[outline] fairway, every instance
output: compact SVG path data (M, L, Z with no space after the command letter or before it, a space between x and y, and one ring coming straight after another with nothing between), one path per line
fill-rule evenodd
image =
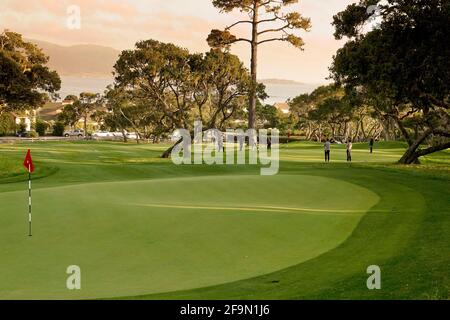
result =
M448 286L444 251L448 250L448 223L443 218L448 212L444 186L449 182L444 169L449 153L440 153L428 160L437 171L425 173L385 166L402 151L401 145L390 144L371 157L362 145L356 147L354 165L340 164L345 150L337 146L334 155L338 164L320 164L321 146L309 143L295 143L281 149L281 174L268 177L260 176L258 166L177 166L156 157L166 146L79 142L75 143L38 143L31 146L37 168L34 184L34 236L27 238L27 207L26 176L19 166L27 145L0 145L0 162L3 166L0 176L0 299L59 299L135 297L149 299L199 299L248 298L252 299L305 298L391 297L435 295L445 298ZM386 286L390 291L370 293L365 287L365 267L378 263L386 270ZM66 267L79 264L82 271L82 291L66 290ZM437 293L430 291L425 285L439 281ZM419 273L423 281L410 282ZM434 233L439 240L427 242ZM435 224L428 230L428 219ZM433 272L425 272L431 265Z

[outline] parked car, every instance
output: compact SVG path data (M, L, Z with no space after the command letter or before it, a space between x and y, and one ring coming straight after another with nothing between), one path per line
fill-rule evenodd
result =
M84 137L85 135L84 130L80 129L75 129L77 130L73 130L65 131L63 135L65 136L63 137Z
M123 138L123 133L120 131L116 131L111 133L113 137L119 138Z
M126 134L127 138L131 140L132 139L136 140L138 139L138 135L136 133L132 132L130 133L128 133Z
M113 135L113 134L107 131L97 131L92 134L93 139L94 138L103 138L112 137Z

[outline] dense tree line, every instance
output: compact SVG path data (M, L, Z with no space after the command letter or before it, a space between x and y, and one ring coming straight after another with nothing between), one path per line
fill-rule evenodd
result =
M322 141L326 138L330 138L344 142L350 140L357 142L367 141L371 139L380 139L386 131L383 122L373 110L369 106L362 104L353 97L346 94L344 88L333 84L319 87L310 94L303 94L289 101L292 120L294 124L293 128L308 140Z

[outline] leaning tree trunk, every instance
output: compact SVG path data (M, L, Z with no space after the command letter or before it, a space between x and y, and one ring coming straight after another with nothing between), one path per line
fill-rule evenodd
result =
M182 143L183 139L184 138L180 138L176 143L165 151L164 152L161 156L161 158L168 159L170 156L174 148L181 143Z
M419 151L418 143L416 142L411 146L409 148L403 156L399 161L400 164L420 164L419 158L427 155L436 152L448 149L450 148L450 141L447 141L447 142L432 146L426 149L420 149Z
M419 154L415 151L418 150L412 146L408 148L408 149L399 161L400 164L420 164L419 158Z

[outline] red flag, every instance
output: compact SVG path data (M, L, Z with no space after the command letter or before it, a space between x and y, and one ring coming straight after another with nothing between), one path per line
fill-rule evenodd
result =
M34 166L32 160L30 149L29 148L23 164L29 173L33 173L34 171Z

